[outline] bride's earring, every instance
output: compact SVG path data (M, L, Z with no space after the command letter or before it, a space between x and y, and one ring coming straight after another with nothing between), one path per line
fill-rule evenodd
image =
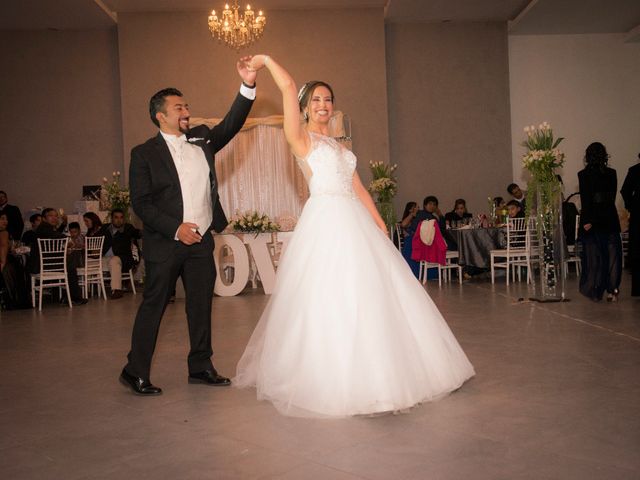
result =
M303 114L303 117L305 121L308 121L309 117L308 113L306 110Z

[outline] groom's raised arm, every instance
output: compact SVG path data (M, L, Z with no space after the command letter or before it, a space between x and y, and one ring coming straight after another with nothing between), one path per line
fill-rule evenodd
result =
M212 128L208 133L207 138L210 142L210 146L215 154L224 147L238 132L242 128L251 109L254 100L247 97L243 94L242 89L250 90L243 85L241 91L236 97L229 111L221 122ZM251 90L255 93L255 87Z
M236 67L239 75L242 80L242 85L239 93L236 97L229 111L221 122L212 129L207 136L214 154L224 147L235 135L242 127L248 115L255 98L255 83L257 72L247 66L252 57L246 55L237 62Z

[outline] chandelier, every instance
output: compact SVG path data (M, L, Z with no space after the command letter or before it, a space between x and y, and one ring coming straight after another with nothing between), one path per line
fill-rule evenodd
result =
M227 3L222 13L222 18L218 18L214 9L208 17L209 29L213 37L218 39L237 51L248 46L261 37L266 23L266 17L261 10L256 15L254 10L248 4L245 11L242 15L239 11L237 0L235 0L232 8Z

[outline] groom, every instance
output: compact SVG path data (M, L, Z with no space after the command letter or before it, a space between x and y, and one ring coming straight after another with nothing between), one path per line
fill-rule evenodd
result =
M198 383L213 386L229 386L230 380L218 374L211 361L211 316L213 291L216 274L213 256L214 242L211 230L222 231L228 223L219 202L218 189L213 156L230 141L243 125L255 98L255 84L256 72L247 68L247 57L243 57L236 65L242 81L242 86L225 118L212 129L202 126L189 129L189 106L179 91L173 88L162 89L151 98L149 108L151 120L160 130L158 135L132 150L130 168L130 187L133 210L144 222L144 249L146 277L143 301L136 315L127 365L122 370L120 381L138 395L159 395L163 391L150 382L150 368L161 319L178 277L182 278L186 296L186 309L191 349L188 356L189 383Z

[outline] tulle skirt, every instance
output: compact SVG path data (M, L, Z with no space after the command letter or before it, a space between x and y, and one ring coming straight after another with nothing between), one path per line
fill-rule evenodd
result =
M279 265L274 292L254 331L238 366L233 384L238 387L256 387L258 399L270 400L284 415L301 416L340 417L403 410L422 402L436 399L458 388L475 373L473 368L439 311L391 241L378 228L368 212L358 200L337 196L312 196L307 202L293 235Z

